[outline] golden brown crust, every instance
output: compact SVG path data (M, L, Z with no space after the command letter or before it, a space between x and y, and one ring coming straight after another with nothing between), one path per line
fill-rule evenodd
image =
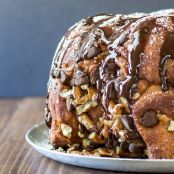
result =
M66 103L65 99L60 96L59 94L61 90L65 88L65 86L61 84L59 80L57 80L57 85L53 88L51 90L49 97L49 108L52 114L52 121L50 133L50 141L53 145L58 146L65 146L69 144L76 143L80 143L81 141L77 134L78 130L78 126L79 124L76 117L70 112L68 111L66 107ZM61 126L62 123L68 125L72 128L72 134L71 138L69 138L65 137L62 133Z
M172 119L174 119L174 92L172 91L163 92L160 86L158 85L152 85L152 86L148 88L146 92L143 95L135 104L132 111L137 128L147 145L148 147L148 157L151 158L157 158L155 159L164 158L174 158L174 132L169 132L167 129L169 125L169 121L165 122L166 121L160 121L159 124L151 128L147 128L142 125L141 126L140 119L144 112L148 111L149 110L158 110L163 113L167 115Z
M153 83L160 83L159 70L159 65L161 57L161 48L165 40L164 38L166 37L167 32L166 30L162 28L158 28L154 27L151 32L150 36L147 42L148 44L145 46L144 53L141 60L140 74L140 78L145 79Z

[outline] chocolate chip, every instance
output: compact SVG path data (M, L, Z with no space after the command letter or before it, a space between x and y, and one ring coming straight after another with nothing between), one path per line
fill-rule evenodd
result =
M94 17L87 17L85 20L85 25L92 25L94 23L93 18Z
M129 146L129 150L130 152L135 154L139 154L143 152L143 147L137 144L131 143Z
M63 84L69 85L70 83L70 78L62 69L60 75L61 76L60 79Z
M105 144L106 147L112 149L117 146L119 145L118 139L114 134L110 134L110 135L106 143Z
M159 120L158 120L156 111L152 110L148 110L150 111L145 112L141 118L140 119L140 123L145 127L150 128L156 126L158 124Z
M60 78L60 72L59 68L56 67L55 69L54 67L51 74L52 78Z
M113 146L114 147L115 147L119 144L118 139L114 134L112 134Z
M48 110L45 114L45 122L48 128L51 128L52 118L51 114Z
M79 130L82 134L85 133L86 129L85 126L84 126L81 124L79 124Z
M83 72L79 70L75 72L74 76L73 81L76 86L81 86L82 85L89 84L89 78L87 74L88 73Z
M92 85L96 84L96 82L99 78L99 68L97 67L94 69L93 69L90 75L90 81Z
M54 143L50 144L53 146L53 150L55 150L59 148L60 146Z
M131 88L130 87L130 91L129 94L130 92L130 96L132 99L134 95L135 95L137 91L137 84L133 84Z
M135 129L134 124L133 118L127 115L122 115L121 119L124 126L127 130L131 131Z
M107 141L105 145L106 147L112 149L113 147L113 141L112 136L110 136Z
M74 106L72 102L73 102L73 98L72 100L71 96L68 96L66 100L66 106L68 111L72 111L74 108Z
M125 138L128 140L132 140L140 138L139 137L138 133L135 131L129 131L125 133Z
M88 90L86 89L81 89L81 95L83 96L88 94Z
M102 69L102 73L104 80L103 78L104 81L111 80L115 78L117 74L117 67L115 63L115 60L114 59L110 59L105 62L104 63Z
M121 142L120 146L121 150L127 152L129 147L129 144L126 142Z

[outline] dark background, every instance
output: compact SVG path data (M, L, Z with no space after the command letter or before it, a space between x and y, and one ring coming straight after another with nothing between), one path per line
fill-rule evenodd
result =
M0 97L19 96L35 96L46 95L46 85L53 55L59 40L69 27L82 18L86 16L92 15L103 12L116 14L117 13L147 12L168 8L174 8L174 0L0 0Z

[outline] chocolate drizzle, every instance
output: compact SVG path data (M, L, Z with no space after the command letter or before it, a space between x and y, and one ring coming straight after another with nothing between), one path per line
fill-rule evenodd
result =
M160 65L160 75L161 83L161 87L163 91L167 91L169 88L167 74L167 68L166 70L167 65L167 61L170 57L171 59L171 55L167 55L163 58L162 59Z
M83 42L82 46L81 47L81 54L78 60L79 61L85 59L89 59L94 57L98 55L101 51L99 47L99 45L98 45L101 40L105 40L101 38L105 37L104 36L104 34L102 30L97 28L98 29L96 29L90 34L86 40L86 42Z
M81 84L78 77L75 85L79 86L82 84L95 85L97 89L97 94L96 99L99 104L103 107L106 113L108 113L108 105L111 98L117 105L118 99L120 96L124 97L128 100L130 107L133 103L132 97L136 90L137 84L140 79L139 69L141 68L141 61L144 54L144 50L147 43L150 42L149 37L152 33L152 29L156 27L164 27L167 31L169 27L168 24L170 24L169 19L164 25L164 17L157 15L149 15L132 17L118 16L111 15L99 14L99 19L96 19L96 16L89 17L82 21L71 29L65 37L59 47L58 53L56 58L59 62L59 64L55 66L61 69L63 59L67 51L74 43L73 39L68 40L70 33L80 25L87 28L82 33L78 33L74 38L80 37L78 45L75 51L75 65L82 61L87 60L92 60L103 52L100 47L100 43L107 47L108 54L102 61L98 62L98 65L94 72L90 74L88 74L85 69L85 75L82 76L81 81L86 80ZM172 31L167 37L161 50L161 60L160 64L159 73L161 81L161 86L162 90L166 91L169 87L167 77L167 59L173 59L174 55L172 46L174 45L174 37ZM127 74L120 75L120 67L118 64L118 58L123 57L127 62ZM127 51L123 56L118 49L118 48L121 47ZM115 19L114 24L108 22L110 20ZM76 74L76 69L73 74L73 79ZM62 53L62 45L64 45L64 50ZM103 23L108 23L108 25L103 25ZM172 16L169 17L173 20Z
M161 51L161 60L159 68L159 71L161 83L161 87L163 91L167 91L169 88L167 73L167 63L169 59L174 59L174 32L171 32L170 34L169 32L164 43L163 47Z
M151 30L154 26L159 27L159 22L157 25L156 20L157 19L151 16L147 16L147 21L143 18L142 20L141 18L137 19L137 23L139 23L139 25L132 24L132 29L131 27L120 36L119 36L109 43L108 47L109 55L103 61L101 66L100 67L100 78L98 82L97 83L98 98L103 95L103 105L106 111L107 109L110 98L110 93L107 91L112 91L113 94L115 90L121 96L123 96L129 101L130 107L133 103L132 96L137 87L137 84L139 80L139 69L141 66L141 58L143 55L144 49L149 37L151 33ZM110 79L106 77L108 76L103 76L103 72L106 71L104 66L108 61L114 59L112 60L117 59L120 55L117 50L117 46L122 46L127 42L131 40L131 36L133 37L132 42L128 44L127 50L128 50L127 58L128 64L128 72L127 76L122 77L120 76L113 76L115 77ZM161 73L162 81L162 88L167 85L166 84L166 71ZM163 72L166 67L165 63L163 63L167 61L162 61ZM118 74L119 68L113 68L117 71L114 75ZM115 84L115 89L109 87L113 84ZM103 89L101 83L105 83L105 87ZM102 90L102 95L101 93Z
M141 56L143 53L144 47L146 42L147 30L144 28L135 32L133 36L134 38L132 44L131 43L128 47L128 74L126 78L123 82L120 83L120 89L119 94L123 96L128 100L131 101L132 93L132 89L133 91L136 87L137 83L139 79L139 68L140 64Z
M125 77L119 77L118 74L119 68L116 64L115 58L116 59L120 56L116 50L115 48L111 49L113 47L109 46L109 53L108 57L105 60L104 59L100 68L100 79L97 83L97 88L99 92L97 96L101 96L101 91L103 91L103 105L107 113L108 104L110 99L117 99L116 91L120 96L124 96L130 103L131 101L131 95L133 88L135 88L137 81L138 83L139 75L139 70L141 55L143 51L146 42L145 38L147 31L144 27L143 29L136 31L133 36L133 40L131 44L128 47L128 75ZM108 66L108 62L112 62L111 71L107 70ZM105 85L105 87L101 89L102 85L98 85L102 83L106 84ZM125 41L127 40L126 38Z

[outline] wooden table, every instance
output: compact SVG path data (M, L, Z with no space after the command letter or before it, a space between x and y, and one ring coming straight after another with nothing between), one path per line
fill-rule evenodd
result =
M25 135L26 131L34 125L44 120L44 114L45 98L41 97L26 97L28 98L8 99L0 99L0 174L43 174L47 173L50 174L93 174L91 173L100 174L107 174L118 173L120 172L102 171L77 167L56 162L45 157L40 154L34 150L32 148L25 140Z

